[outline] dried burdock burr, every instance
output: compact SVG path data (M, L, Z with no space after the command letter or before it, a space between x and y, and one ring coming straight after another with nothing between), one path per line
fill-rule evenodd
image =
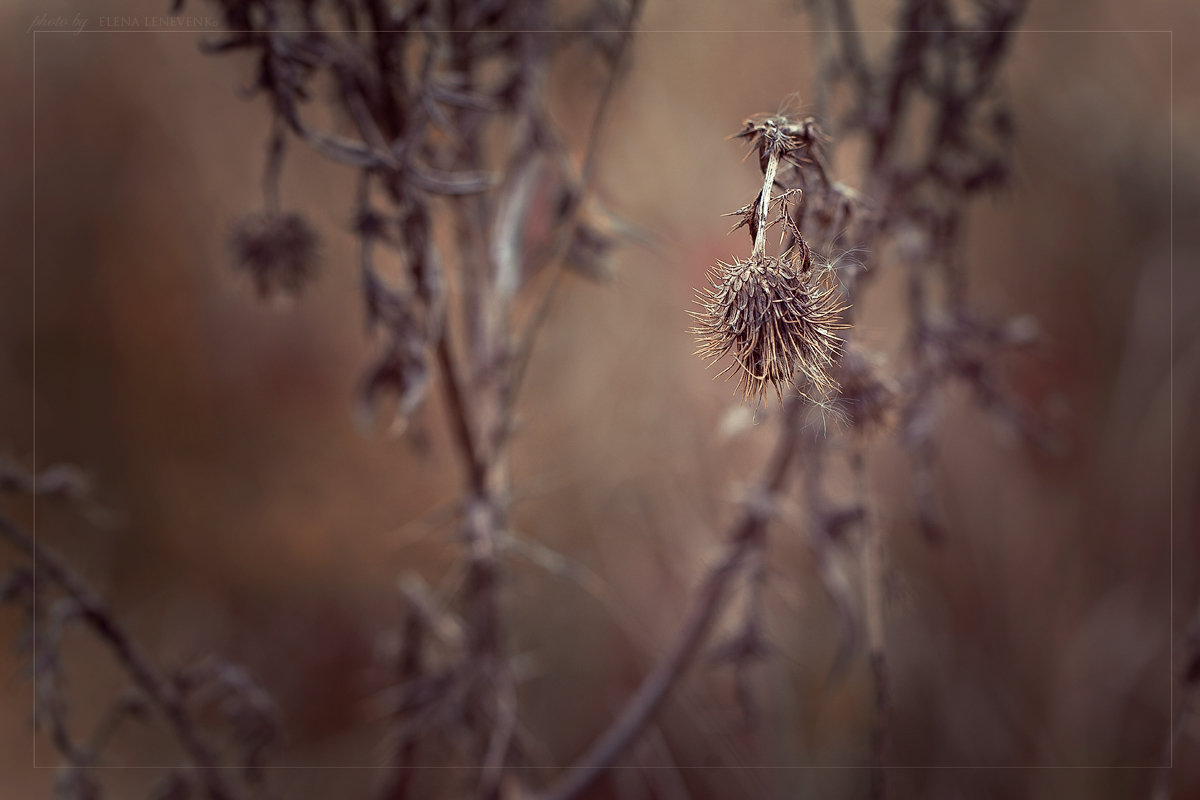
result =
M780 398L800 373L819 395L834 392L838 386L831 374L843 343L837 331L846 327L839 320L844 309L834 287L815 278L811 252L791 214L789 202L801 192L791 189L771 199L781 158L799 164L818 135L782 117L756 117L746 121L738 137L749 139L758 147L765 183L756 201L733 213L742 219L736 227L749 226L754 245L750 258L717 263L707 274L711 286L698 292L701 311L691 313L698 323L692 330L700 342L697 353L715 362L730 354L734 360L718 375L738 372L738 385L745 400L760 400L769 384ZM791 243L780 256L766 254L766 230L780 224ZM781 208L778 218L768 221L768 212L777 203Z
M811 276L786 259L770 256L753 256L748 260L735 259L731 265L721 262L709 273L710 285L698 298L703 310L692 315L698 320L694 330L700 343L699 354L715 361L730 353L734 359L719 375L738 370L740 391L746 400L761 398L769 383L780 397L800 371L819 392L833 390L836 385L830 373L840 348L839 315L843 309L832 287L811 282Z
M249 274L260 296L266 298L278 292L298 294L316 273L318 236L305 219L298 214L263 211L243 217L233 227L231 242L235 267Z

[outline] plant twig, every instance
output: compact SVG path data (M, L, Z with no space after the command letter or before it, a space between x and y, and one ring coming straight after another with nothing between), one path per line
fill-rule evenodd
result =
M97 635L107 643L117 659L153 708L159 712L191 762L195 779L208 800L236 800L240 795L226 779L225 771L216 758L216 750L203 734L174 685L156 670L147 656L116 621L115 617L92 588L57 555L35 541L5 516L0 516L0 534L32 560L37 574L45 575L67 595L77 607L80 615Z
M851 467L859 506L863 511L859 521L861 541L860 554L862 569L864 614L869 666L872 685L873 720L870 744L871 752L871 772L870 795L873 800L883 800L887 795L887 746L890 705L885 633L885 593L886 577L884 541L870 520L862 440L856 442L851 455Z
M740 573L749 555L759 546L766 531L774 499L784 487L798 451L798 416L803 406L800 397L790 397L785 407L782 433L773 450L758 489L758 493L745 507L728 534L723 555L709 570L696 591L692 606L667 654L645 678L619 715L561 777L559 781L539 796L539 800L570 800L585 790L622 755L651 719L691 664L706 641L721 612L733 578Z

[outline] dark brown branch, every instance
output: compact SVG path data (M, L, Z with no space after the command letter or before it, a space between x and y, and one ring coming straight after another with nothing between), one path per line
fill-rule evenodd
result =
M772 453L756 494L746 505L727 538L724 555L709 571L696 592L692 607L666 656L647 676L617 718L565 772L558 782L541 795L540 800L570 800L585 790L624 753L655 714L697 656L717 621L734 577L740 573L749 554L759 547L766 532L774 500L785 485L798 451L798 416L804 405L799 397L791 397L786 405L781 435Z
M421 601L403 586L405 623L396 666L397 685L405 695L397 704L394 716L397 738L389 766L390 773L381 795L381 800L403 800L408 797L412 776L412 765L416 754L418 742L414 732L403 730L415 705L412 689L424 675L424 656L427 634L433 624L431 616Z
M154 668L150 660L118 624L111 612L91 587L58 556L35 541L4 516L0 516L0 534L31 559L38 574L45 575L75 603L81 616L98 636L107 643L115 656L152 707L162 715L175 738L190 760L197 783L209 800L234 800L241 795L227 782L224 770L218 762L215 749L202 734L175 687Z
M851 466L859 508L863 510L859 523L862 540L860 546L864 593L863 602L868 655L872 687L873 718L871 740L871 773L870 796L873 800L883 800L887 795L887 747L890 700L885 632L885 596L886 574L884 544L879 531L873 527L868 512L865 459L862 440L855 443L851 458Z
M872 76L862 49L861 36L852 0L830 0L835 26L838 30L838 39L841 45L841 60L855 83L862 100L868 100L872 87Z
M449 332L444 327L437 340L436 355L444 386L449 410L449 422L458 448L461 454L468 482L475 497L481 497L486 493L487 462L477 437L475 425L449 340Z

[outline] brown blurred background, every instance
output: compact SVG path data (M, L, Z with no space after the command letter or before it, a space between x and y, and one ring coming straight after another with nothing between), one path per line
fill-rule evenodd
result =
M183 664L212 651L245 665L280 702L289 735L275 763L323 770L279 769L274 777L291 798L348 797L375 781L383 727L372 698L388 686L377 643L399 620L396 576L414 570L436 585L454 566L457 542L442 513L457 491L455 464L434 402L421 420L429 446L363 429L353 417L354 389L369 360L349 225L354 186L345 172L293 147L283 182L284 204L305 212L324 235L321 276L296 302L263 304L229 266L229 222L257 206L267 120L264 104L237 96L253 77L249 61L200 55L201 32L37 34L25 32L37 14L138 15L165 13L165 6L116 0L102 8L59 2L13 2L2 12L12 44L0 57L2 214L7 263L0 277L1 452L40 467L64 461L86 469L115 524L92 530L71 513L39 508L37 533L77 563L162 664ZM1161 754L1170 705L1170 648L1195 609L1198 583L1196 412L1200 410L1200 232L1200 109L1195 96L1197 7L1187 2L1109 2L1033 3L1005 73L1018 129L1013 185L974 210L970 238L974 305L989 315L1033 314L1048 344L1008 366L1014 390L1031 405L1055 408L1069 448L1060 458L1033 457L953 392L941 406L937 495L950 532L944 547L928 547L913 520L904 455L885 437L869 452L876 513L889 542L894 581L888 619L895 703L893 754L898 797L1145 797ZM611 285L570 279L536 352L514 457L517 532L566 554L600 578L594 591L515 560L507 592L511 642L531 666L521 692L527 715L561 763L609 719L675 629L687 597L770 443L771 425L724 437L718 428L735 397L693 354L686 313L704 268L741 250L722 216L753 196L754 174L727 136L743 118L811 89L810 20L784 1L732 4L650 0L604 144L599 185L607 204L657 235L656 248L623 248ZM726 669L697 669L632 763L682 766L675 774L693 797L863 797L870 687L861 663L831 679L839 620L818 583L798 512L774 530L768 630L780 653L756 676L766 715L755 732L743 731ZM53 771L34 769L27 667L9 651L0 661L0 797L51 797ZM78 721L92 721L122 684L108 657L81 635L71 672ZM896 274L881 271L861 305L859 341L887 350L902 325ZM556 78L558 120L581 143L587 116L601 73L581 64ZM112 766L153 766L174 759L152 736L130 731L108 756ZM1179 797L1200 796L1200 721L1185 729L1177 759ZM889 28L892 2L862 3L863 28ZM149 783L149 771L115 770L110 777L130 792ZM601 788L637 794L644 778L630 771ZM14 642L20 620L3 611L0 638ZM48 742L38 741L38 765L55 764Z

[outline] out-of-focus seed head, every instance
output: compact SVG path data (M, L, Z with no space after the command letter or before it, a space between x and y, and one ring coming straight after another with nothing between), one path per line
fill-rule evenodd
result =
M265 298L277 293L298 294L316 273L319 239L315 232L303 217L297 214L265 211L245 216L234 225L231 241L235 267L249 274L259 295Z
M837 374L840 386L838 394L846 416L853 427L865 432L894 425L899 395L895 382L884 374L879 360L856 348L852 348L842 357Z
M719 374L723 375L736 371L744 399L760 399L769 384L781 399L799 371L819 393L834 391L837 385L831 374L843 342L836 331L847 327L838 320L844 308L832 287L816 283L796 264L770 255L743 260L735 259L732 264L719 263L707 274L711 285L699 293L700 311L691 313L698 323L692 330L700 342L698 353L714 362L729 354L734 361Z

